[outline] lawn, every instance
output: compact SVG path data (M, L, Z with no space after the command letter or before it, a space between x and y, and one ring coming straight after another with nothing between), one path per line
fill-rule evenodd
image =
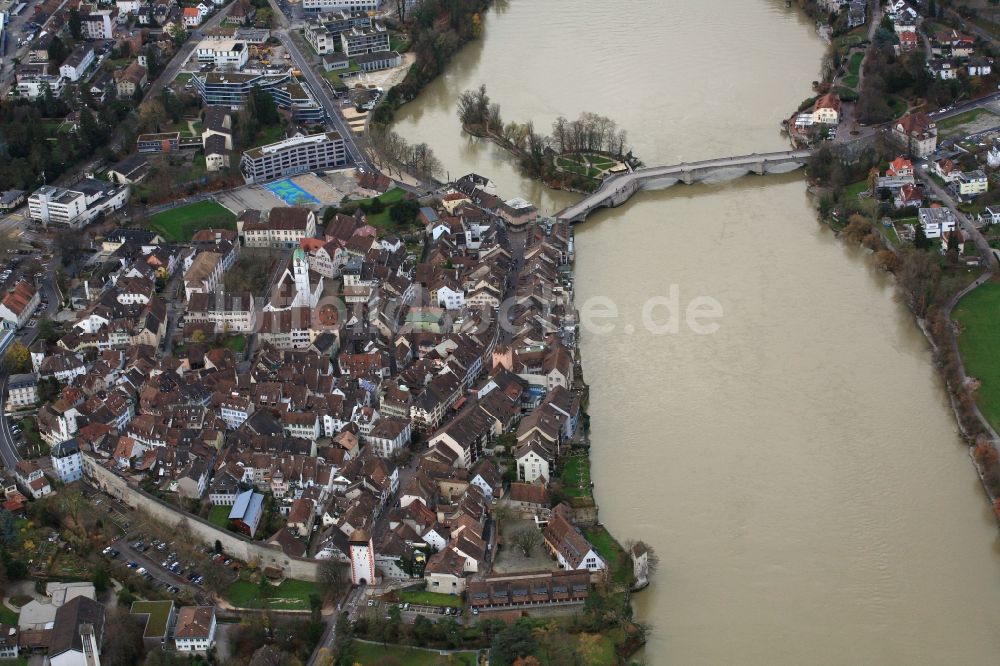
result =
M584 530L584 534L607 564L612 573L612 579L617 583L624 585L631 583L633 574L631 560L607 530L601 527L597 527Z
M232 508L224 505L214 505L210 511L208 519L211 523L222 529L226 529L228 525L228 517Z
M996 115L985 109L980 109L976 108L956 115L948 118L936 121L937 128L939 133L948 132L966 124L975 122L985 115Z
M175 81L184 84L191 80L192 74L187 72L181 72L175 77Z
M458 653L446 656L431 650L425 650L395 645L384 646L380 644L357 641L354 644L354 657L353 662L365 666L386 663L397 663L409 666L476 666L476 653L470 651Z
M849 185L844 188L843 195L845 199L854 199L858 198L858 195L869 190L869 184L867 179Z
M1000 282L989 282L974 290L959 302L953 313L953 318L963 327L958 339L960 352L968 375L981 381L981 385L977 392L977 401L985 416L995 428L1000 428L1000 354L996 353L999 339L997 332L1000 325Z
M0 624L16 626L18 622L19 614L0 603Z
M266 145L283 140L286 127L282 124L270 126L261 128L257 133L253 143L253 147Z
M235 215L227 209L214 201L206 200L179 207L153 215L150 219L150 227L171 241L189 241L198 230L209 228L222 228L235 230Z
M241 335L231 335L224 339L222 343L224 347L232 350L237 353L241 353L245 350L247 341L245 336Z
M319 594L315 583L290 579L286 579L277 587L271 586L268 590L266 599L262 596L260 586L244 580L237 581L231 585L228 591L228 598L235 606L245 608L257 608L265 606L277 610L310 610L309 599L310 594Z
M358 205L365 204L370 204L377 198L385 207L380 213L367 213L367 223L377 228L385 230L390 230L396 228L390 217L390 210L391 206L404 200L406 196L406 192L399 188L392 188L378 197L358 200L351 202Z
M165 636L167 631L167 624L170 611L173 605L171 601L137 601L132 604L130 614L148 614L149 616L145 625L144 638L157 638Z
M589 459L585 456L573 456L566 459L560 478L563 488L563 492L569 497L591 497L591 484L589 464Z
M0 666L28 666L28 661L26 657L19 657L12 659L0 659Z
M851 54L846 73L842 80L844 85L853 89L857 88L859 82L861 65L865 54L861 52L856 52Z
M421 590L401 590L398 594L401 601L408 602L412 604L416 604L432 606L440 606L462 608L462 598L456 595L451 595Z
M595 179L599 177L606 170L611 168L615 165L614 161L606 157L599 155L588 154L586 155L563 155L556 158L556 166L565 171Z

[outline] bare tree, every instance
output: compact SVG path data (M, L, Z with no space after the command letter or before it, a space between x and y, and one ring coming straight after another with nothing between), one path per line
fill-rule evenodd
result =
M542 543L542 537L541 532L537 529L529 526L520 529L513 533L511 537L511 543L519 549L524 557L530 557L535 548Z

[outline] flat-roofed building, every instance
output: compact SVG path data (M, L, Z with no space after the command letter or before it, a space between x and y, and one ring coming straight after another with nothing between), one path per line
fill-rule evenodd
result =
M241 160L241 170L247 183L261 182L313 170L341 166L346 163L346 151L344 141L339 133L332 131L313 135L299 136L245 151Z
M225 70L238 70L243 68L247 63L249 56L249 50L246 43L240 40L203 40L196 50L196 57L199 62L208 63L213 63L217 68Z

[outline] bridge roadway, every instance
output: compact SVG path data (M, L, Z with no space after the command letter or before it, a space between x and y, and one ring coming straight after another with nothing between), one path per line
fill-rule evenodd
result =
M624 204L633 194L642 189L650 190L667 188L678 182L689 184L721 176L739 176L749 173L761 175L772 173L786 173L804 166L811 154L811 150L794 150L790 151L764 153L677 164L669 166L645 167L628 172L611 176L604 180L599 189L557 214L557 219L573 222L582 222L591 212L602 207L614 207Z

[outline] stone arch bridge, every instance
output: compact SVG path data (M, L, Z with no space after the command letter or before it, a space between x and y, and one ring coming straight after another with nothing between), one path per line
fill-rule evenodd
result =
M690 184L707 180L735 178L750 173L761 175L788 173L804 166L811 155L810 150L794 150L782 152L760 153L666 166L640 168L630 172L611 176L603 181L600 188L577 203L566 208L556 215L559 220L573 222L582 222L590 213L599 208L620 206L630 199L637 191L665 189L679 182Z

